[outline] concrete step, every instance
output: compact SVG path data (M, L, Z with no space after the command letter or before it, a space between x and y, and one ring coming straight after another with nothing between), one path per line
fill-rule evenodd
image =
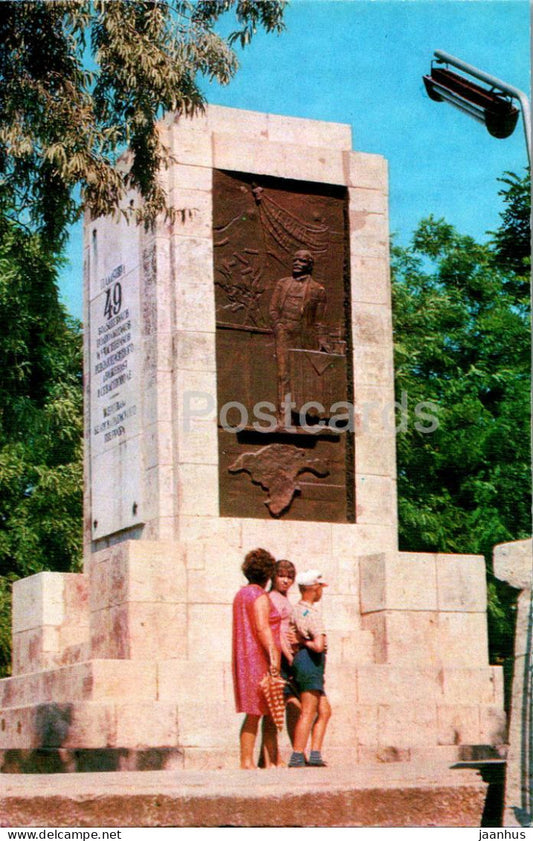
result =
M447 763L410 762L360 765L345 767L258 770L110 772L106 773L5 775L0 796L0 826L75 827L153 827L364 826L380 827L395 826L481 826L488 786L475 769L453 768Z
M167 746L153 747L113 747L107 746L92 748L49 747L0 749L0 774L63 774L68 773L140 771L207 771L234 770L239 767L239 752L236 740L229 749ZM326 761L333 767L341 768L345 765L372 765L376 763L425 763L453 765L460 762L505 762L505 747L496 748L490 745L465 745L416 748L386 748L355 746L333 747L327 744L324 754ZM284 732L278 739L280 757L287 762L292 750L287 736ZM260 751L257 746L256 760Z
M122 701L132 696L139 700L157 700L157 666L156 662L112 659L106 660L94 659L53 669L25 673L0 680L0 709L22 707L30 704L53 703L68 703L78 701L106 701L113 700Z

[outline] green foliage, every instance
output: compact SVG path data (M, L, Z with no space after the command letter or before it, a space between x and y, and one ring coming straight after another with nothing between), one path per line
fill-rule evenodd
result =
M9 644L10 585L12 580L46 569L65 571L78 569L81 557L82 491L82 365L80 325L68 318L58 299L56 277L59 261L44 248L40 236L25 231L4 217L0 217L0 322L3 326L0 336L0 538L0 668L6 667Z
M419 225L409 249L393 248L396 382L398 392L407 392L411 406L427 399L437 406L438 428L430 434L417 431L414 425L398 437L400 514L402 543L413 548L490 553L495 543L526 536L530 532L529 475L529 330L527 309L505 290L505 274L493 267L490 249L459 235L443 222L429 218Z
M0 576L0 677L11 675L11 609L12 585L16 578L15 574L10 574L6 576Z
M489 617L493 658L503 660L512 630L511 596L491 575L493 545L531 535L530 402L530 346L529 303L522 291L529 281L526 273L528 254L511 264L505 246L518 230L529 229L528 181L511 176L505 180L510 189L503 192L507 205L501 228L489 245L482 245L456 231L451 225L431 217L420 222L409 246L392 248L396 388L398 396L405 391L411 411L421 401L431 401L438 425L434 432L419 431L413 422L397 437L400 547L411 550L485 554L489 579Z
M46 235L49 245L61 245L67 225L79 216L83 206L96 217L115 212L129 188L138 188L144 204L130 212L149 226L161 211L172 213L156 174L169 161L169 152L161 142L156 123L166 110L190 115L202 109L204 100L200 87L202 76L227 84L239 67L233 44L247 45L259 26L270 32L282 31L284 0L219 0L215 2L166 2L162 0L86 0L36 0L2 3L0 29L0 204L18 221L23 218ZM221 15L233 15L236 28L225 39L214 31ZM117 167L117 155L129 145L131 167Z
M530 225L531 203L530 180L529 173L521 177L507 171L499 181L507 186L500 190L499 195L503 196L506 206L502 216L502 226L492 234L493 240L494 256L495 264L510 272L512 277L522 279L518 286L514 282L515 293L524 296L529 294L528 276L531 264L531 234Z

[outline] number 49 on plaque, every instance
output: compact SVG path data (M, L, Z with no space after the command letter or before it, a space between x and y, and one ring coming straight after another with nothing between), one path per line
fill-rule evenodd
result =
M119 313L122 305L122 291L120 282L116 282L113 287L106 290L106 294L104 310L104 315L108 320Z

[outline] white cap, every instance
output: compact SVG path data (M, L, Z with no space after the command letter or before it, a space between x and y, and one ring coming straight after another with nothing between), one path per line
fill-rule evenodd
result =
M310 569L305 571L301 572L296 575L295 583L300 586L309 587L318 584L325 586L328 584L323 579L322 573L316 569Z

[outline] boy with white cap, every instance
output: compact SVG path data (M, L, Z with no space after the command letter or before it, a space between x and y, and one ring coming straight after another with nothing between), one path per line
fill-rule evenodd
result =
M292 756L289 762L289 767L302 767L306 765L323 768L326 764L321 757L321 749L331 712L331 707L324 691L324 675L327 645L326 635L321 616L315 605L322 597L323 587L327 586L320 571L315 568L297 574L296 581L302 597L293 610L291 620L300 641L300 646L294 657L293 664L294 681L300 693L302 708L295 730ZM305 757L305 747L311 734L311 749L308 761Z

